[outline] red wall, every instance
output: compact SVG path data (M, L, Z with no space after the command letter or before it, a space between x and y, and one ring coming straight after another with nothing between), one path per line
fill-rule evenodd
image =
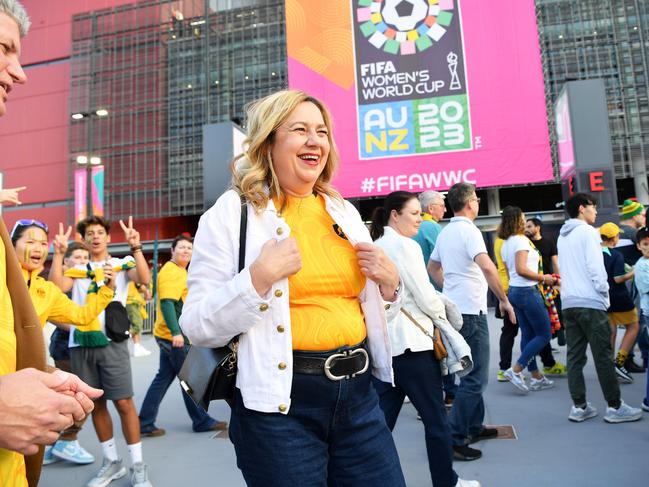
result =
M132 0L22 0L32 22L30 32L22 41L21 61L29 78L25 86L15 86L7 101L7 114L0 119L0 169L4 174L4 187L28 186L21 196L22 204L45 204L64 201L69 198L68 183L69 178L68 135L69 114L68 110L72 15L136 2ZM67 223L68 205L59 205L20 210L6 207L2 215L9 229L18 218L36 218L44 220L52 229L57 229L59 220ZM143 237L148 240L157 222L141 222L145 229ZM121 231L113 234L113 241L123 241ZM169 238L162 231L167 225L161 225L161 238ZM171 224L169 230L174 232L179 224ZM51 64L42 64L50 61L58 61Z

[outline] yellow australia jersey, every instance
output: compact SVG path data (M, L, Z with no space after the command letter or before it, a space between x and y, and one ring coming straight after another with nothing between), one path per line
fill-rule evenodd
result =
M281 214L291 229L291 234L297 241L302 261L302 270L288 278L292 341L293 350L323 351L360 343L366 336L366 326L360 305L359 296L365 286L366 280L360 271L355 250L342 231L326 211L324 197L317 195L304 198L288 197ZM275 201L276 208L280 208L281 202Z
M12 304L7 286L5 246L0 239L0 375L5 375L16 371L16 341L14 329ZM27 487L25 466L23 456L15 452L0 448L0 484L4 487Z
M157 281L156 322L155 320L154 335L163 339L172 340L172 335L166 323L160 308L160 303L162 299L169 299L184 303L188 293L187 284L187 270L179 266L172 261L168 261L163 266L158 274Z
M95 322L98 316L113 299L114 291L106 286L100 287L97 293L88 294L85 305L81 306L72 301L53 283L32 272L29 282L29 294L41 324L45 325L48 320L61 323L69 323L82 328ZM23 270L24 277L28 279L28 272Z

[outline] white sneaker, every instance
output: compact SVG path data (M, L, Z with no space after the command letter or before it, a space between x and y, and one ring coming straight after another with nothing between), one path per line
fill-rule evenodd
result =
M120 459L113 461L104 458L102 466L96 476L87 483L87 487L104 487L114 480L124 477L127 473L126 469L122 464L122 460Z
M522 372L515 373L511 367L505 371L504 375L506 379L520 391L526 394L529 392L529 389L525 382L525 378Z
M135 343L133 346L133 357L142 357L147 356L151 354L151 351L148 350L143 346L139 343Z
M481 483L479 481L475 480L466 480L459 478L455 486L456 487L481 487Z
M131 473L131 483L132 487L152 487L152 485L149 481L147 471L148 468L146 464L142 462L137 462L132 465L130 469Z
M606 413L604 417L604 421L611 423L615 423L630 422L639 420L642 416L642 410L639 408L634 408L628 405L622 401L620 407L616 409L611 407L607 407Z
M573 405L570 412L568 419L574 422L582 422L586 420L594 417L598 415L597 409L588 402L585 408L579 408Z
M538 391L554 387L554 381L550 380L544 376L540 379L531 378L529 389L532 391Z

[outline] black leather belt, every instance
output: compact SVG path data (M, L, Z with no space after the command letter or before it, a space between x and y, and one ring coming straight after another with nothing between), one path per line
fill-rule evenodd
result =
M329 355L320 356L316 354L305 355L296 350L293 355L293 373L315 375L324 375L332 381L337 381L352 378L367 371L369 367L369 357L364 344L360 346L333 352Z

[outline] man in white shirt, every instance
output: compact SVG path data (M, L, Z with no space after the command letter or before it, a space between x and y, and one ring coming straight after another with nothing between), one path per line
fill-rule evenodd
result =
M488 382L489 358L489 339L487 317L487 292L489 287L499 300L501 312L508 314L512 323L516 323L514 312L503 289L495 266L488 255L482 234L473 222L478 215L480 199L476 196L474 184L458 183L451 187L447 195L447 201L455 216L439 235L428 265L428 271L435 282L458 307L462 313L464 324L460 331L471 348L474 365L472 372L461 379L450 416L454 455L455 460L476 460L482 456L482 452L468 446L473 442L497 436L496 428L484 428L484 404L482 395Z

